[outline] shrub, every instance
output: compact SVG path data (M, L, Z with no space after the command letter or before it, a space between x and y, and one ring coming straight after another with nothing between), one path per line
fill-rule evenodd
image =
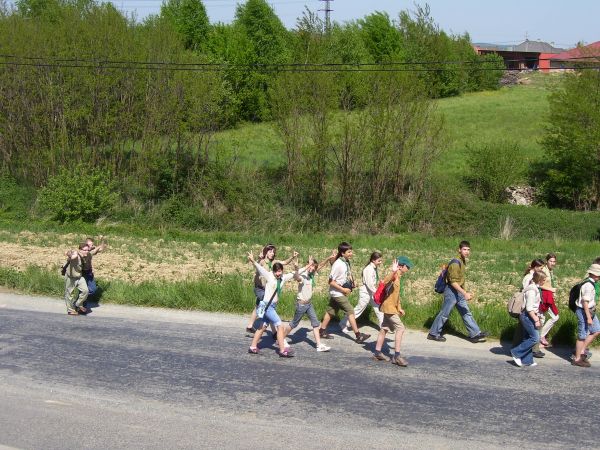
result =
M33 189L21 186L20 187L13 178L7 175L0 175L0 214L4 217L18 219L24 219L28 216L30 207L32 203Z
M467 160L470 171L468 181L473 186L475 191L482 199L493 202L500 202L505 188L523 180L527 161L523 159L521 148L516 142L502 141L497 143L488 143L477 145L467 145Z
M50 178L46 186L40 191L38 199L40 208L49 213L52 219L62 222L71 222L75 221L92 222L112 208L116 202L116 195L112 190L112 186L106 173L98 170L90 170L83 166L79 165L72 170L64 169L57 175Z

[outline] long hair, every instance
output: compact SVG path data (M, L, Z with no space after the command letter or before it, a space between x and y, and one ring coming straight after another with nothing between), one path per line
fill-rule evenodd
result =
M524 275L526 275L532 270L534 270L540 267L544 266L545 262L541 259L533 259L530 264L526 269L524 273Z
M274 254L274 258L276 253L276 248L274 244L268 244L263 248L262 253L263 257L266 258L266 255L269 250L273 250Z
M378 259L382 258L382 254L380 252L374 251L370 256L369 262L367 265L377 260Z

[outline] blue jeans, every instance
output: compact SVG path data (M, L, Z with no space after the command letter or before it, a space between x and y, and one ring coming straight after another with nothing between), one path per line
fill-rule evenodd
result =
M274 325L275 327L279 327L282 323L282 322L276 311L277 303L271 303L266 310L262 319L262 327L266 327L270 324Z
M92 296L96 293L97 289L97 287L93 273L94 272L85 272L84 271L83 276L86 282L88 289L89 292L88 297Z
M533 363L533 348L535 344L539 342L539 331L535 328L534 321L526 311L523 311L519 317L520 322L523 327L523 339L521 343L511 349L511 352L513 356L520 359L524 365L529 365Z
M593 322L591 326L587 324L587 318L583 309L577 306L576 313L578 320L577 336L578 340L585 340L589 334L596 333L600 331L600 322L597 316L594 314L592 318Z
M305 314L308 316L312 327L315 328L320 326L320 323L317 317L314 307L311 303L306 304L296 303L296 309L295 314L293 320L289 324L290 328L293 329L299 325L300 321Z
M466 300L464 296L448 285L444 292L444 299L441 310L436 317L430 329L429 334L436 336L440 336L444 325L448 319L452 310L455 306L460 314L470 337L474 337L481 333L481 332L469 308Z

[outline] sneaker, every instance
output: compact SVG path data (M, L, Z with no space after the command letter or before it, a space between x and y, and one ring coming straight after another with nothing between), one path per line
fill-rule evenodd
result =
M440 335L441 336L431 335L433 334L428 334L427 337L428 340L431 340L439 342L446 342L446 338Z
M256 329L252 326L250 327L246 327L246 333L254 334L256 331Z
M548 347L550 345L546 338L545 337L541 337L543 338L540 338L540 345L545 346L543 347Z
M391 363L402 367L407 367L408 365L407 361L403 358L399 356L398 357L394 356L392 356L391 361Z
M259 350L256 346L255 348L251 347L248 349L248 353L250 354L257 355L261 354L259 352Z
M347 327L344 327L341 329L342 333L346 334L350 334L352 331L351 329Z
M538 365L537 362L533 361L535 362L531 362L533 363L526 365L529 367L534 367Z
M333 339L334 337L325 330L321 328L319 330L319 334L320 338L325 339Z
M540 351L534 351L533 353L533 357L536 358L543 358L545 355L545 353Z
M582 353L581 358L585 360L587 360L591 359L592 354L593 353L586 349L584 353ZM570 356L570 360L573 361L575 358L575 353L573 352Z
M523 366L522 362L520 358L518 358L512 354L512 350L511 353L511 355L515 364L519 367L521 367Z
M359 343L364 343L371 335L369 334L361 333L360 332L358 336L356 336L355 342L361 344Z
M279 356L282 357L286 358L290 358L294 356L294 352L289 348L287 348L282 351L278 352Z
M582 367L587 367L587 368L591 367L591 364L586 360L582 358L579 360L574 360L574 358L571 362L572 365Z
M284 347L287 348L285 349L290 348L290 347L289 343L285 340L284 341ZM278 342L275 342L274 345L274 347L279 348L279 346Z
M330 351L331 348L328 346L322 343L316 348L317 352L326 352Z
M475 336L467 338L473 343L476 343L485 342L486 337L490 334L486 332L481 332Z
M375 354L374 352L373 358L378 361L389 361L389 358L381 352L376 352Z

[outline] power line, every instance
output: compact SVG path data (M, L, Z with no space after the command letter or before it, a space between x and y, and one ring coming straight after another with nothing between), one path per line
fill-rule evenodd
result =
M45 65L60 66L64 63L72 63L79 66L85 63L91 66L120 66L125 65L134 66L163 66L207 68L211 68L219 70L241 68L317 68L340 67L352 67L356 68L369 67L408 66L447 65L466 65L487 64L491 61L479 60L459 60L384 62L376 63L244 63L230 63L208 62L183 63L168 61L147 61L125 60L115 60L92 58L57 58L37 56L24 56L9 54L0 54L0 58L17 60L40 61ZM562 59L560 61L600 60L600 56L582 56ZM513 62L531 62L533 59L522 58L518 59L503 60L502 63ZM0 62L1 65L10 63L27 65L24 63L8 61ZM535 61L549 61L553 58L536 58ZM490 68L490 70L501 70L504 68Z
M170 65L171 66L151 65L99 64L55 63L34 62L0 61L0 66L9 67L56 68L72 68L106 70L165 71L212 72L221 72L228 69L248 70L248 67L222 67L200 66L201 67ZM323 67L305 66L285 67L264 67L263 72L292 72L299 73L322 72L334 72L338 73L347 72L432 72L444 70L445 69L435 67L417 68L399 68L381 67L369 68L353 67ZM470 70L477 71L539 71L539 68L535 69L512 69L504 67L500 68L481 67L477 67ZM565 70L581 69L583 67L571 66L559 68ZM584 67L586 69L600 69L600 65Z

